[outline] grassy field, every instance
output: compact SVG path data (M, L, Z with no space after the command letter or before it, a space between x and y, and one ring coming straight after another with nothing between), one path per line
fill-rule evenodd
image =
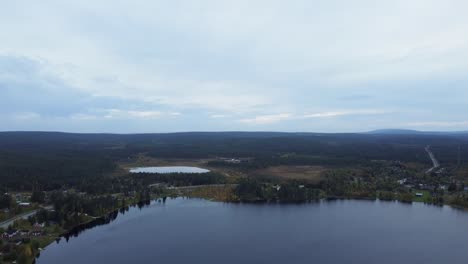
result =
M414 196L413 199L414 202L430 202L431 200L431 195L429 191L425 190L414 190L413 193ZM418 197L417 198L416 193L422 193L423 195L422 197Z
M187 195L191 197L202 198L210 200L221 201L231 201L236 200L236 195L235 197L234 191L235 187L233 186L207 186L200 188L196 188L188 192Z
M256 171L255 174L260 175L266 176L270 176L287 179L294 179L307 180L314 183L318 183L320 180L323 174L326 170L326 168L321 166L274 166L276 167L271 167L264 169Z

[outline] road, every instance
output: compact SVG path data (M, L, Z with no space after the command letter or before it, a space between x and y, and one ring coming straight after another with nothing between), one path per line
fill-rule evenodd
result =
M432 167L426 171L426 174L428 174L432 172L441 166L430 149L430 145L427 145L425 149L429 156L433 164L433 167Z
M201 188L208 187L235 187L239 184L213 184L209 185L196 185L188 186L172 187L168 187L168 189L183 190L189 190Z
M11 225L17 220L22 219L26 219L31 216L35 215L39 210L40 209L37 209L35 210L21 214L9 219L2 222L0 222L0 227L6 229Z
M210 184L206 185L199 185L181 186L177 187L169 186L171 187L162 186L165 187L166 189L173 190L181 190L194 189L206 187L235 187L239 185L237 184ZM154 183L156 184L151 184L147 186L149 187L154 187L161 186L160 183Z

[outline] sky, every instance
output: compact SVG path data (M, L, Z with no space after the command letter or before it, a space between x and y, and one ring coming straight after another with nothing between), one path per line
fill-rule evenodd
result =
M468 1L434 0L353 1L343 0L245 0L227 1L217 0L181 1L138 0L126 1L106 0L52 1L3 0L0 4L0 131L34 130L40 131L136 133L189 131L255 131L358 132L388 128L447 131L468 131Z

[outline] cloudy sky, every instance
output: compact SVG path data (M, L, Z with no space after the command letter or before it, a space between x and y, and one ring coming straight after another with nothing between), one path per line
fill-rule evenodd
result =
M354 1L340 0L247 0L225 1L216 0L182 1L133 0L129 1L102 0L56 1L49 0L33 1L1 1L0 17L0 130L45 130L83 132L114 132L121 133L144 132L247 130L341 132L353 132L384 128L404 128L424 130L468 130L468 1L434 0Z

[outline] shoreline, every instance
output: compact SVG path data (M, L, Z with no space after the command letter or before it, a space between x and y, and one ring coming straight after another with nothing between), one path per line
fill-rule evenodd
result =
M124 207L119 208L112 211L108 212L101 216L95 217L92 219L83 223L78 224L70 229L63 232L52 240L50 243L45 246L40 250L36 254L32 263L35 264L38 257L40 257L40 253L45 250L55 241L60 241L63 237L67 240L72 237L76 237L82 232L93 228L94 227L107 224L111 222L117 218L118 214L122 212L122 210L127 210L131 207L139 206L143 206L148 204L155 200L161 199L160 197L152 199L133 203Z
M97 226L108 224L117 218L120 213L122 213L122 210L127 210L131 207L149 205L151 202L166 198L182 198L199 199L216 202L235 204L263 204L267 205L280 204L301 204L316 203L338 201L359 201L380 202L397 203L411 205L414 203L438 207L446 207L456 210L467 212L468 208L444 203L445 204L436 204L419 201L414 201L408 202L396 200L385 200L377 198L330 197L322 198L316 200L304 201L267 201L263 200L251 201L241 201L239 200L225 201L213 198L201 197L182 195L175 196L157 197L146 201L134 203L130 205L116 209L103 215L78 225L62 233L36 254L33 263L36 263L36 259L39 257L41 252L47 249L53 242L64 238L68 240L69 238L78 236L82 232L93 228Z

